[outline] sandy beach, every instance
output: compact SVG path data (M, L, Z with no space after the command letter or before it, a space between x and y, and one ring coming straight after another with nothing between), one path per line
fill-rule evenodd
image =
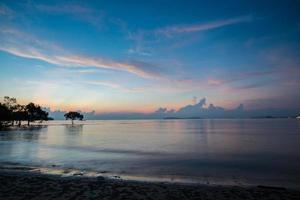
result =
M300 199L300 190L295 190L283 188L275 188L262 186L250 187L228 186L209 185L189 184L167 183L161 183L137 181L131 181L119 179L118 180L101 177L87 177L79 176L63 177L59 175L51 175L23 170L1 169L0 174L0 199L6 200L13 199L41 199L45 200L56 199L68 200L83 199L130 199L134 200L143 199L163 200L170 199L174 200L197 199L225 199L274 199Z

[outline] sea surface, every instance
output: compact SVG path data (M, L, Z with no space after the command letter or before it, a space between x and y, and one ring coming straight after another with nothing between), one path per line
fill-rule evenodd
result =
M0 131L0 166L10 164L26 166L32 166L50 169L62 169L66 173L76 169L83 173L94 172L100 174L108 174L127 179L193 182L212 184L242 184L268 185L292 187L300 187L300 119L190 119L188 120L126 120L76 121L73 127L69 121L51 121L29 129L17 129L6 131Z

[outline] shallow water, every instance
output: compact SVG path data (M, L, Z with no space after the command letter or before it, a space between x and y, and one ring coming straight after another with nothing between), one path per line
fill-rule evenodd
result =
M300 187L300 120L294 119L256 119L198 120L124 120L92 121L78 122L73 126L64 121L51 121L48 125L28 130L22 130L0 131L0 163L15 163L23 165L62 168L116 174L126 178L131 178L153 180L162 180L241 184L261 184Z

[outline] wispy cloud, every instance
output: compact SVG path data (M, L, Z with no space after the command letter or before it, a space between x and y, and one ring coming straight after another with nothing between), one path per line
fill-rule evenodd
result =
M2 35L7 33L11 36L6 40L4 39L0 40L1 44L0 50L17 56L26 58L35 59L50 63L55 65L67 67L92 67L122 71L125 71L139 76L145 78L161 78L161 76L155 67L147 65L147 63L130 61L126 62L122 62L113 60L103 59L99 57L94 57L72 54L61 48L56 45L41 41L37 39L27 38L26 42L22 42L25 40L18 40L21 38L11 38L13 32L11 31L8 32L2 31ZM21 32L15 30L15 37L19 37L22 36Z
M140 55L148 55L152 53L153 46L158 47L167 45L167 48L172 49L180 48L180 47L195 43L199 38L199 36L195 37L195 36L187 38L179 37L185 34L194 33L206 31L223 27L230 26L235 24L251 22L255 18L251 15L245 15L237 17L208 22L191 24L177 24L169 26L161 27L155 29L147 30L138 30L135 32L127 31L128 39L132 40L135 44L127 52L134 53Z
M95 58L83 56L71 55L67 55L65 56L56 56L55 59L59 61L62 65L73 66L71 65L80 66L92 66L107 69L126 71L137 75L141 77L148 78L158 78L159 74L149 70L147 71L143 65L134 65L129 63L123 62L119 62L110 60L106 60L99 58Z
M178 93L190 91L196 91L221 88L234 82L242 82L246 80L258 77L265 77L278 72L276 71L257 71L238 74L237 72L233 78L208 77L204 77L200 80L192 79L178 79L176 80L170 77L168 78L162 73L161 69L156 67L156 65L138 61L128 61L124 62L105 59L98 57L84 56L70 53L57 45L34 38L24 35L20 32L13 29L2 29L3 34L16 35L15 37L11 38L14 41L7 40L3 41L2 46L0 46L0 50L7 52L14 55L26 58L42 60L42 61L56 65L81 70L91 69L96 70L97 68L104 69L108 69L127 72L138 75L138 76L151 79L160 80L149 84L139 88L125 88L113 82L90 82L88 84L101 85L129 92L148 92L171 93ZM17 42L15 41L22 41L15 38L16 37L21 37L28 41L27 43ZM239 89L249 89L255 87L255 85L248 85Z
M205 23L201 23L189 25L177 25L166 27L160 28L154 31L157 34L162 34L168 36L175 35L173 34L188 33L197 32L209 30L218 28L235 24L252 21L253 17L251 15L247 15L245 16L241 16L236 18L232 18L223 20L216 21Z
M47 55L34 48L30 47L25 47L21 48L15 47L0 47L0 50L18 56L26 58L35 59L47 62L53 64L61 66L72 67L86 67L84 66L116 70L121 71L125 71L139 76L145 78L160 78L160 75L154 72L148 71L143 69L143 66L139 66L126 63L109 60L105 60L100 58L94 58L85 56L73 55Z
M55 59L50 57L50 56L45 55L37 50L31 47L26 48L12 47L8 47L2 46L1 48L0 46L0 50L14 55L17 56L25 58L34 59L40 60L43 61L53 64L58 65L62 65L62 63Z

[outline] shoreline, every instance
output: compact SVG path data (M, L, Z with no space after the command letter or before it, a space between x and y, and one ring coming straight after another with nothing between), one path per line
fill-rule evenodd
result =
M41 122L37 120L32 122L31 121L29 126L27 125L27 121L21 121L21 125L20 126L16 124L0 129L1 130L25 129L33 127L46 126L54 126L58 125L62 126L67 125L73 126L80 125L94 125L93 121L94 122L98 122L98 121L102 122L109 121L156 121L177 120L278 120L299 120L300 118L294 117L272 117L274 118L266 117L243 117L239 118L149 118L127 119L122 119L124 118L116 119L86 119L81 121L79 120L74 120L74 124L72 124L70 120L60 119L49 120L45 120Z
M73 177L94 178L101 177L110 180L120 180L137 182L150 183L162 183L173 184L194 185L198 185L211 186L215 185L224 186L231 186L250 187L256 185L243 183L236 181L229 181L221 180L217 181L212 179L213 178L209 179L206 177L190 179L192 178L187 178L177 177L177 178L166 176L151 176L127 174L108 171L104 170L100 170L96 171L76 169L66 168L60 168L55 165L47 167L30 165L23 165L16 163L0 163L0 174L2 170L3 171L14 173L18 173L55 176L69 178ZM292 189L298 189L297 187Z
M265 186L236 186L214 185L194 184L170 182L154 182L130 180L118 179L114 179L101 176L96 177L76 176L65 176L50 174L45 174L24 169L19 168L18 170L14 169L0 169L0 199L61 199L65 200L74 199L153 199L157 200L168 199L179 199L183 200L188 199L263 199L300 199L300 190Z
M278 181L274 182L258 180L248 180L244 177L245 178L230 177L224 178L226 177L203 176L199 177L181 176L164 175L146 174L138 174L126 173L125 171L119 172L107 170L103 169L104 170L79 169L73 168L64 168L58 165L45 166L37 165L29 165L17 163L4 162L0 163L0 173L4 171L15 173L22 173L42 175L56 176L66 178L78 177L87 178L95 178L99 177L104 178L110 180L118 180L138 182L147 183L163 183L170 184L193 185L211 186L238 187L255 187L260 186L274 188L286 188L296 190L300 190L300 188L298 184L279 182Z

